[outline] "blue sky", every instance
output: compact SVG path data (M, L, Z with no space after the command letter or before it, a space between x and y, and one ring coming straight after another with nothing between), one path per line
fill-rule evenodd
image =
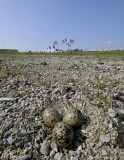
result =
M124 0L0 0L0 48L8 48L12 49L15 48L20 50L18 51L26 51L30 50L34 51L45 50L52 44L55 39L59 42L56 48L64 48L65 46L61 44L61 41L66 38L75 40L75 42L72 46L72 48L87 49L108 48L108 44L104 44L104 41L111 41L112 48L124 48Z

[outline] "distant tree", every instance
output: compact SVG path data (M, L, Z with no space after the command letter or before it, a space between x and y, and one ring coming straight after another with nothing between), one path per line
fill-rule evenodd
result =
M79 49L76 49L73 51L78 52L79 52Z

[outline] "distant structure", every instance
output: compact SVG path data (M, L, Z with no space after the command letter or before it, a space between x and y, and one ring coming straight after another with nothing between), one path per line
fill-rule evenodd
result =
M108 49L111 49L111 41L107 41L103 43L109 44L107 45L109 46Z
M0 49L0 53L18 53L18 50L16 49Z

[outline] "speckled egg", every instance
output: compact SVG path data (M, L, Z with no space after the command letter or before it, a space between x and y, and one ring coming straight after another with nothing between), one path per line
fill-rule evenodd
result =
M53 108L48 108L44 110L43 115L43 120L45 124L49 127L53 128L56 124L57 123L62 120L61 119L59 112L55 109Z
M72 109L68 109L65 113L63 117L63 121L67 123L69 125L76 128L81 126L83 118L81 111L75 108L70 108Z
M58 122L60 123L57 123L53 130L52 134L53 140L57 145L63 148L65 148L69 146L73 141L74 137L74 133L72 127L67 124L68 123L62 122Z

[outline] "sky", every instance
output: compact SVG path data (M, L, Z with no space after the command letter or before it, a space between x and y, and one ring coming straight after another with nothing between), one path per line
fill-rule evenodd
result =
M91 49L108 48L108 44L103 42L111 41L111 46L113 49L118 48L124 49L124 0L0 0L0 48L13 49L17 49L20 51L37 51L46 50L50 46L52 46L54 41L59 41L55 48L62 49L67 49L67 47L64 43L62 46L62 41L66 38L69 42L69 39L74 39L74 44L70 47L73 49Z

